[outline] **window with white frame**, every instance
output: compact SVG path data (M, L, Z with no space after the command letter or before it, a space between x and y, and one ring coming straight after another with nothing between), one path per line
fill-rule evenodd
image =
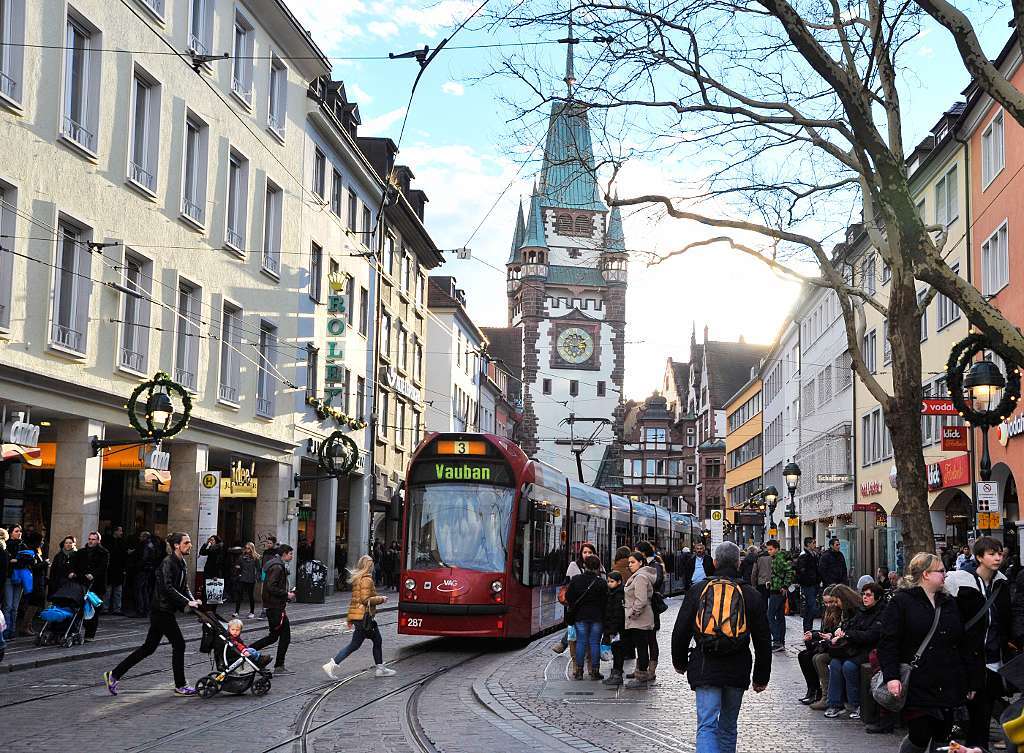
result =
M322 247L316 243L312 241L310 250L309 271L310 276L309 285L309 295L312 300L318 303L321 301L322 289L323 261L323 254Z
M282 215L283 191L268 178L265 193L262 268L276 276L280 274L280 257L282 238Z
M390 360L391 356L391 316L388 312L384 311L381 315L380 351L382 355Z
M936 297L937 319L937 329L941 330L954 321L959 320L961 313L959 307L949 298L940 292ZM959 275L959 264L953 264L952 269L955 274Z
M874 295L876 291L876 262L875 255L872 253L865 258L861 265L861 282L862 286L869 294Z
M1008 253L1007 237L1008 233L1008 225L1005 221L982 245L982 271L983 291L984 295L994 295L1009 283Z
M129 180L151 193L155 193L159 148L159 133L161 88L154 80L140 70L136 70L133 79L130 132L130 145L128 175Z
M186 281L180 281L178 289L176 320L175 380L192 392L197 391L199 359L201 308L201 292L200 288Z
M274 414L274 397L276 390L276 382L275 371L277 340L277 328L269 322L261 322L259 338L256 409L256 413L261 416L271 418Z
M950 226L959 216L957 175L957 165L953 165L938 182L935 187L935 223Z
M342 198L344 186L342 176L337 170L332 168L331 196L330 203L331 212L341 219L342 214Z
M25 0L0 0L0 96L17 104L21 102L22 91L24 35L25 27Z
M91 290L91 255L88 246L91 234L83 228L62 220L58 225L57 244L58 263L55 271L54 294L51 339L53 345L84 355L87 349L88 313Z
M287 100L287 68L279 58L273 56L271 61L269 87L268 106L268 128L282 138L285 132Z
M937 439L935 435L935 424L934 417L929 415L921 415L922 446L932 445ZM933 387L930 383L922 386L922 398L928 398L932 396Z
M239 404L241 373L241 358L242 334L241 330L242 312L240 308L225 301L222 308L220 343L220 366L218 399L234 404Z
M853 382L852 357L849 351L846 351L835 359L836 391L839 392L851 386Z
M888 322L886 318L882 323L883 339L883 365L887 365L891 363L892 358L891 349L891 342L888 333Z
M307 398L315 398L318 396L319 352L318 348L311 344L306 344L306 388L305 393Z
M182 215L200 226L205 224L208 160L208 149L209 129L206 123L191 113L187 113L183 149Z
M358 419L365 419L365 402L366 392L365 377L357 377L356 382L356 395L355 414Z
M251 23L240 13L236 9L233 29L232 72L231 91L247 105L252 105L252 88L254 64L253 51L254 30Z
M422 274L417 275L416 288L416 303L422 307L425 303L425 296L426 276Z
M816 392L815 379L810 380L802 386L802 397L803 403L807 416L813 415L816 404Z
M377 404L377 433L382 439L386 439L386 432L389 419L389 392L380 389ZM457 416L459 414L453 413Z
M140 374L147 374L151 307L152 264L149 260L130 254L126 254L122 272L125 291L122 295L121 342L118 364L121 368Z
M411 292L410 281L410 275L411 259L409 253L403 253L401 263L401 274L399 282L400 289L406 292Z
M382 271L389 276L393 274L393 267L395 252L396 241L393 236L387 235L384 247L384 254L382 264Z
M394 440L395 444L402 447L406 446L405 424L406 410L406 406L404 402L400 400L396 400L396 413L394 431Z
M422 381L423 349L422 343L418 339L414 339L413 353L414 353L413 376L417 381Z
M245 232L247 212L248 162L243 156L231 149L229 157L227 211L225 240L227 245L236 251L245 252Z
M421 414L417 411L413 409L411 412L411 446L414 447L418 446L421 438Z
M407 331L404 326L399 325L398 334L398 352L397 356L398 366L404 370L408 370L408 340L409 336Z
M1005 156L1004 147L1004 114L1002 109L992 120L982 133L982 174L983 190L988 186L999 172L1003 169Z
M357 224L358 214L358 198L354 189L350 187L348 193L347 228L354 233L358 230ZM359 237L355 240L361 240Z
M188 49L198 54L209 54L212 46L213 12L213 7L215 0L189 0L189 30Z
M165 0L137 0L143 7L147 9L160 20L163 20L165 5Z
M312 183L312 192L324 201L326 188L325 184L326 180L326 156L318 147L314 147Z
M100 56L101 38L96 28L69 10L66 27L64 66L64 97L61 136L90 152L96 152L99 109Z
M864 335L862 341L862 354L866 368L871 373L877 372L877 337L876 330L873 329Z
M371 211L369 207L364 204L361 210L361 221L362 219L360 241L369 248L376 248L373 239L373 225Z
M17 190L9 185L0 183L0 234L4 239L0 242L3 246L13 250L17 244L15 237L15 230L17 202ZM11 322L11 306L13 291L13 268L14 254L0 252L0 329L9 329Z

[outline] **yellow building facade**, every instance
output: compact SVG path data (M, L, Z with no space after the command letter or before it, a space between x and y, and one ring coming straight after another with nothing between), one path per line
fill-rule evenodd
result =
M763 463L762 381L758 374L739 390L724 406L726 417L726 468L725 483L726 519L735 526L734 540L741 544L761 540L764 517L748 504L759 495L762 485Z

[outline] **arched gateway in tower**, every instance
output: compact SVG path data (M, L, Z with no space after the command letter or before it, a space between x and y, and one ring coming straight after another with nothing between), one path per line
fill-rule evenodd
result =
M619 208L609 209L602 200L597 181L587 111L573 100L573 56L570 42L566 67L567 99L552 104L542 166L525 215L520 207L507 269L508 323L522 332L524 412L519 441L527 454L555 466L574 479L578 472L571 438L576 437L576 448L593 433L596 423L579 421L571 428L565 421L572 413L581 418L607 418L610 423L601 429L594 444L584 448L582 456L584 481L593 483L606 446L621 432L621 402L624 368L625 299L627 280L627 256Z

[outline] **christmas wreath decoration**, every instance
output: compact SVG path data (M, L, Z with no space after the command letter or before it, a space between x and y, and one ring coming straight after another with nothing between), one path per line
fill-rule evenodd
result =
M335 431L321 444L320 449L319 466L326 472L334 476L343 476L353 471L359 459L359 450L354 441L340 431ZM339 444L343 452L338 456L332 456L330 450Z
M1020 372L1012 357L1000 346L983 334L975 333L967 336L952 348L947 364L947 384L951 399L959 414L969 425L984 426L996 426L1013 413L1020 397L1021 383ZM975 357L987 350L993 351L1003 359L1007 369L1006 382L1000 403L993 409L988 411L977 411L964 400L963 386L964 372L969 368Z
M131 394L127 406L129 423L141 436L161 440L175 436L187 427L191 416L192 406L191 396L183 386L173 381L166 372L157 372L152 379L139 384ZM151 415L147 413L149 398L158 390L165 392L170 396L175 393L180 399L182 406L180 417L164 429L154 426Z
M337 408L330 405L324 400L311 396L307 396L305 401L307 405L313 408L315 413L320 420L326 420L330 418L336 421L340 426L346 426L350 429L355 430L367 428L367 422L363 420L349 415Z

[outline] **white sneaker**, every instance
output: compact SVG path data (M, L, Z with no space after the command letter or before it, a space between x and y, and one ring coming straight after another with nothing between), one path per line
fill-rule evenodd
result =
M251 611L248 615L248 618L251 619L255 618L255 614L252 612Z
M322 666L323 669L327 676L332 679L336 679L334 674L334 670L337 666L332 659Z
M383 664L376 665L375 677L384 677L393 676L398 673L394 670L389 668Z

